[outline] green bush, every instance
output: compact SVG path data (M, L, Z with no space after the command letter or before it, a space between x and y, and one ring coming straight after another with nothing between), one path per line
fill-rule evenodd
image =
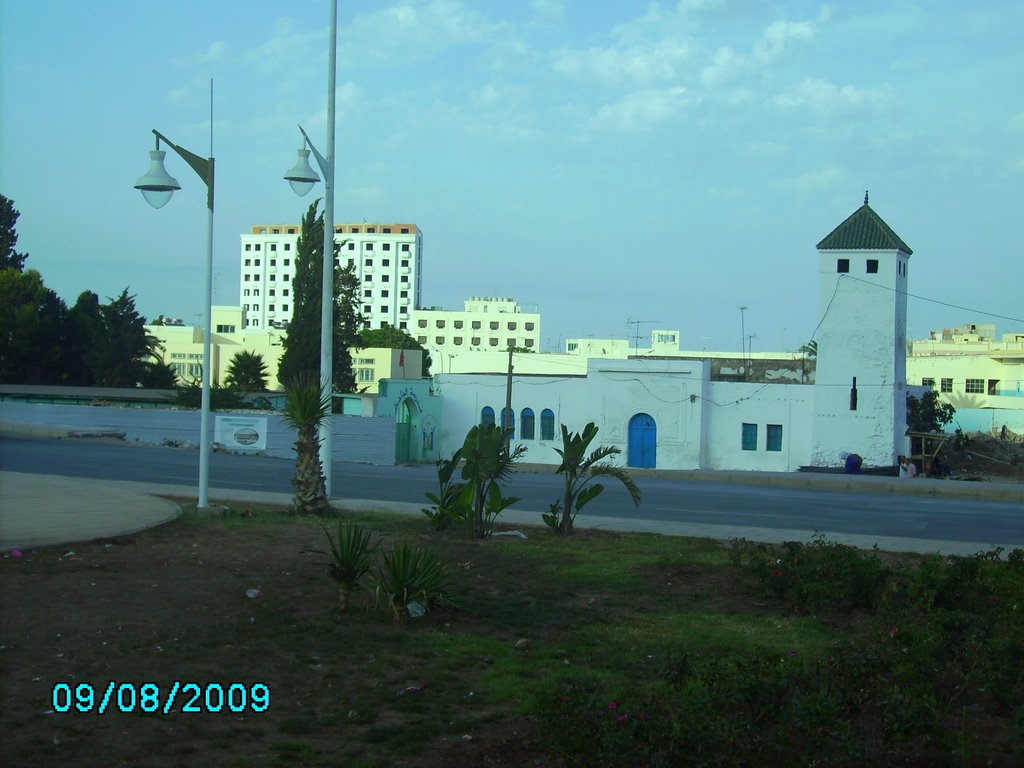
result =
M822 535L815 535L810 543L786 542L781 545L763 544L740 539L730 541L729 554L731 564L741 571L753 574L762 588L802 610L813 611L828 608L841 610L858 609L874 612L882 595L889 573L875 551L868 555L853 547L827 541Z

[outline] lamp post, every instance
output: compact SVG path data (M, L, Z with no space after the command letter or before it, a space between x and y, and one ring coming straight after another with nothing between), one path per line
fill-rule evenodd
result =
M176 145L155 129L156 149L150 152L151 165L147 173L136 181L134 188L139 189L149 204L158 210L169 201L174 191L181 188L177 181L167 173L163 163L165 152L160 149L161 141L170 147L187 162L207 186L208 221L204 305L204 337L201 406L199 486L197 508L209 507L208 498L210 442L209 435L211 367L212 283L214 189L214 159L212 155L212 84L211 80L211 157L204 159Z
M317 150L302 127L298 126L304 140L304 147L298 150L299 156L295 166L285 174L284 178L289 181L296 194L302 196L308 193L319 179L309 164L308 157L312 150L324 179L324 226L321 315L320 384L330 396L333 410L333 320L334 298L334 184L337 18L337 0L331 0L327 108L327 153L326 157ZM320 456L328 500L332 490L331 460L332 448L331 422L329 417L319 428Z

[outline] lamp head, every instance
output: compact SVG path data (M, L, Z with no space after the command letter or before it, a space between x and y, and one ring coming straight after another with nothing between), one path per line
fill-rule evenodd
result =
M159 149L150 151L151 164L149 169L145 175L139 178L134 187L140 190L148 203L154 208L158 209L164 206L170 199L174 191L181 189L178 181L169 175L164 166L165 152Z
M308 160L310 150L303 148L298 150L298 159L294 167L285 173L284 178L288 180L294 192L300 196L306 195L320 178L311 167Z

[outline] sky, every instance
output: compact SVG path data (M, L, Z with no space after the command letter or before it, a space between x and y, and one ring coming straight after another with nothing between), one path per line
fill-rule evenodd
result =
M769 0L683 0L676 2L565 0L340 0L338 13L336 222L413 222L423 230L423 305L459 310L469 296L508 296L542 315L542 350L561 348L568 337L648 339L653 329L679 329L683 349L738 350L745 331L751 351L793 351L810 338L819 320L817 243L860 206L868 189L871 206L911 248L908 324L912 338L966 322L995 322L999 332L1024 329L1024 4L1018 0L863 0L831 3ZM294 164L302 125L322 152L326 150L329 0L4 0L0 5L0 190L20 211L18 250L69 305L86 289L108 298L128 288L143 315L201 319L206 240L205 184L171 151L166 169L183 187L162 210L151 209L132 185L147 169L154 128L197 155L210 155L211 78L216 189L213 303L238 305L240 235L256 224L297 224L313 197L297 198L281 176Z

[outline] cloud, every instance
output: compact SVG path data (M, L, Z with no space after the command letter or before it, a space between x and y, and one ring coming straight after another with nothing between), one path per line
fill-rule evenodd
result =
M778 59L796 44L808 43L815 38L815 26L810 22L777 21L765 28L753 44L749 53L738 52L727 46L720 47L712 54L710 63L701 71L701 82L708 87L716 87L760 69Z
M474 9L457 0L434 0L424 3L416 3L407 0L375 12L358 15L342 39L352 41L356 56L365 55L378 60L386 60L398 54L403 60L429 58L448 48L461 45L480 45L507 42L511 26L504 22L490 22Z
M689 102L686 89L681 86L664 89L648 89L627 94L613 104L604 105L588 123L588 128L592 130L633 131L650 129L660 124L674 119L680 115Z
M691 54L689 48L683 42L667 40L656 45L644 46L593 48L582 50L562 49L555 54L553 64L557 72L579 79L594 81L606 85L617 85L626 84L645 85L676 80L679 76L681 66Z
M564 6L562 0L531 0L531 5L534 11L540 16L548 18L557 18L562 16L564 10Z
M844 184L846 174L841 169L834 167L830 167L806 172L796 177L783 181L780 186L786 190L799 193L808 193L837 188Z
M808 77L800 84L787 89L773 99L775 104L784 109L805 109L822 114L830 114L841 111L876 110L888 108L894 101L889 85L885 85L875 88L862 88L851 85L840 86L825 80Z

